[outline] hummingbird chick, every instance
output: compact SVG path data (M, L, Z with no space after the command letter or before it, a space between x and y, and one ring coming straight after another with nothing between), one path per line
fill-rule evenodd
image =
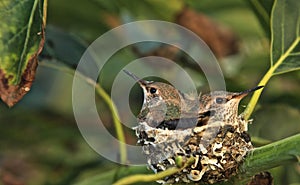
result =
M145 80L141 79L132 73L128 71L124 70L124 72L133 78L137 82L143 90L144 98L142 108L138 116L138 122L146 122L151 127L165 129L173 130L178 129L182 129L195 126L197 125L198 105L198 96L191 94L185 94L181 92L172 86L166 83L150 81Z
M188 166L180 172L166 177L158 182L165 184L184 183L194 182L206 184L212 184L217 182L226 181L233 176L237 174L239 166L248 152L253 148L248 132L248 121L244 120L243 115L238 115L238 108L240 100L252 92L260 89L264 86L260 86L240 92L214 91L195 98L190 98L169 84L158 82L148 81L140 79L132 73L126 71L124 72L136 80L142 88L144 93L144 102L140 113L138 116L138 126L134 128L138 139L138 144L142 145L143 152L146 156L149 167L156 173L180 165L176 163L179 157L182 161L188 161L189 157L194 157L194 164Z
M207 139L212 138L217 134L218 129L214 129L213 123L219 122L223 124L221 125L214 124L218 127L228 125L235 127L239 132L246 132L248 128L248 122L243 120L243 115L238 114L239 103L241 100L243 98L252 92L262 88L264 86L259 86L245 91L239 92L216 91L206 94L202 95L199 101L199 116L201 121L201 125L210 125L210 130L215 131L210 133L206 131L207 136L209 133L209 138L203 137L203 139Z
M259 86L245 91L239 92L216 91L206 94L202 95L200 99L199 106L200 111L199 113L203 118L205 117L209 117L211 122L214 121L222 121L230 123L236 123L236 120L239 119L238 112L238 106L241 99L248 95L250 93L259 89L263 88L263 86ZM205 121L209 121L207 120L202 120ZM202 123L205 124L207 123Z

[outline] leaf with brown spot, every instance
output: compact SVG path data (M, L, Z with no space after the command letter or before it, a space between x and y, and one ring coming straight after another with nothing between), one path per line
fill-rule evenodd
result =
M1 0L0 7L0 85L0 98L10 107L11 107L21 100L25 94L29 91L34 80L38 62L38 56L42 49L44 44L44 23L43 5L44 1L36 0Z

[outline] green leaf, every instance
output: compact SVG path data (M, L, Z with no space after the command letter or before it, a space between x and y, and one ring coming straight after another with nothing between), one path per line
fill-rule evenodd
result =
M300 1L277 0L279 1L275 1L274 7L272 12L271 23L272 34L271 47L271 66L276 68L274 74L278 74L300 69L300 47L299 43L300 39L300 11L299 13L300 7Z
M0 94L1 98L8 106L12 106L16 103L30 90L37 66L37 57L42 49L44 40L43 13L43 1L35 0L0 0L0 54Z
M300 69L300 43L299 45L300 37L300 1L275 0L274 3L271 15L271 50L270 54L271 62L270 67L268 71L262 79L258 85L261 86L265 86L272 76ZM244 113L245 119L249 119L260 96L262 90L257 90L254 94L249 103Z
M269 0L251 0L250 3L259 20L267 35L271 35L271 67L275 68L274 74L279 74L299 69L300 65L299 58L300 60L299 31L300 15L299 11L300 5L300 1L277 0L279 1ZM273 9L271 8L273 3Z
M60 61L65 64L72 68L76 68L79 61L88 46L85 42L75 35L68 33L63 31L57 27L50 25L48 26L47 27L46 38L44 48L40 56L40 60L47 59L56 59L54 60Z
M274 0L252 0L248 1L256 15L265 32L265 33L269 38L270 36L270 20L272 7Z

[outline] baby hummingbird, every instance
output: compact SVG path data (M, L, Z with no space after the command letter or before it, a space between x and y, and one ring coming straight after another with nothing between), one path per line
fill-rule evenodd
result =
M135 132L140 140L137 141L143 145L143 152L147 157L149 166L156 172L163 171L172 167L176 166L176 160L181 159L183 161L188 160L192 155L195 160L195 162L180 172L163 179L162 183L173 184L180 182L190 183L191 182L199 182L199 184L213 184L222 181L226 181L237 174L239 166L243 161L249 150L253 148L249 134L247 133L248 121L243 119L243 117L238 115L238 107L240 100L251 92L255 91L262 88L262 85L248 90L240 92L214 91L210 93L202 95L198 101L197 126L186 128L182 130L165 130L145 127L145 123L140 123Z
M179 161L188 161L191 157L195 160L192 165L187 165L184 170L160 180L161 183L174 184L180 182L189 183L194 182L206 184L211 184L222 181L226 181L237 174L239 167L247 153L252 149L252 145L249 134L247 133L248 121L238 114L238 106L241 99L252 92L262 88L264 86L259 86L245 91L239 92L215 91L205 94L200 97L190 96L181 92L171 85L166 83L143 80L130 72L123 71L137 81L143 90L144 96L144 100L142 108L138 118L139 124L134 129L138 138L138 144L141 144L148 163L151 169L156 172L163 171L170 168L178 166Z
M138 116L138 122L146 122L150 126L156 128L168 128L169 130L173 130L177 128L192 127L189 125L196 125L197 118L198 98L190 95L185 94L181 92L171 85L166 83L160 82L149 81L141 79L132 73L125 70L123 71L137 81L143 90L144 98L142 108Z
M202 95L199 101L200 110L199 115L203 118L203 122L210 120L211 121L220 121L228 123L235 123L238 118L238 106L241 99L248 95L250 93L259 89L263 88L265 86L257 86L257 87L247 90L240 92L215 91L212 92L207 94ZM205 123L201 124L205 126ZM205 117L208 119L204 119Z
M198 125L206 125L208 126L205 132L202 133L201 141L205 147L214 139L219 132L221 127L226 127L226 129L232 129L237 130L242 133L247 139L245 140L250 140L250 138L246 132L248 128L248 121L245 121L242 116L238 114L238 107L240 100L250 93L259 89L263 88L265 86L257 86L257 87L247 90L240 92L215 91L207 94L202 95L199 101L199 116ZM206 128L202 127L201 129Z

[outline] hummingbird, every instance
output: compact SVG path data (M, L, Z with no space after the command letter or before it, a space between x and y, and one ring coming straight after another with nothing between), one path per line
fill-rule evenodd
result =
M157 128L173 130L176 129L182 129L193 126L196 126L197 122L198 97L196 95L183 93L171 85L166 83L160 82L149 81L141 79L134 74L128 71L124 70L124 72L130 76L136 81L138 82L140 86L143 90L144 98L142 108L138 116L137 117L139 122L147 122L149 126Z
M163 171L177 165L176 160L181 158L184 161L188 160L192 155L195 160L193 165L188 166L182 171L164 178L159 182L172 184L180 182L198 182L212 184L217 182L224 181L237 174L239 166L249 150L253 148L250 138L247 132L248 125L248 121L243 118L243 114L238 114L238 109L240 101L250 93L263 88L263 86L259 86L240 92L215 91L198 96L186 94L181 92L171 85L166 83L143 80L132 73L124 70L124 72L137 81L143 90L144 96L144 100L142 108L138 117L139 125L135 128L138 139L138 143L143 145L143 152L146 156L149 167L156 172Z
M189 128L185 128L184 132L180 130L161 130L149 129L141 125L138 131L140 140L143 145L143 151L147 156L149 166L156 172L165 170L174 167L175 162L178 157L187 160L191 155L195 159L195 163L181 171L180 173L174 174L160 181L163 183L173 184L179 182L200 182L206 184L213 184L222 181L226 181L238 173L239 166L243 161L248 152L253 148L249 134L247 133L248 121L244 119L242 114L238 115L238 106L241 100L250 93L263 88L263 86L258 86L251 89L239 92L215 91L202 95L198 101L197 127Z
M146 121L150 126L163 129L168 128L169 130L190 128L191 127L207 125L208 121L212 122L215 121L221 121L229 123L233 123L238 117L238 107L240 100L251 92L256 91L264 86L259 86L245 91L239 92L216 91L200 96L192 94L183 93L167 83L150 81L141 79L134 74L126 70L123 71L139 83L140 86L143 90L144 98L142 108L138 116L138 122Z
M238 110L240 101L250 93L260 89L265 86L258 86L244 91L238 92L219 91L215 91L202 95L199 101L199 112L198 125L207 125L207 127L202 127L200 130L206 129L204 130L206 131L201 133L201 139L199 142L203 144L206 148L219 132L221 128L229 130L235 130L242 133L242 135L246 141L250 141L250 137L247 132L248 128L248 121L244 121L243 114L238 114Z
M242 115L239 115L238 112L239 102L250 93L260 89L264 87L265 86L258 86L244 91L238 92L218 91L214 91L210 93L204 94L201 97L199 101L199 117L203 119L201 119L202 125L207 125L208 121L212 122L219 121L227 123L236 123L239 118L240 120Z

